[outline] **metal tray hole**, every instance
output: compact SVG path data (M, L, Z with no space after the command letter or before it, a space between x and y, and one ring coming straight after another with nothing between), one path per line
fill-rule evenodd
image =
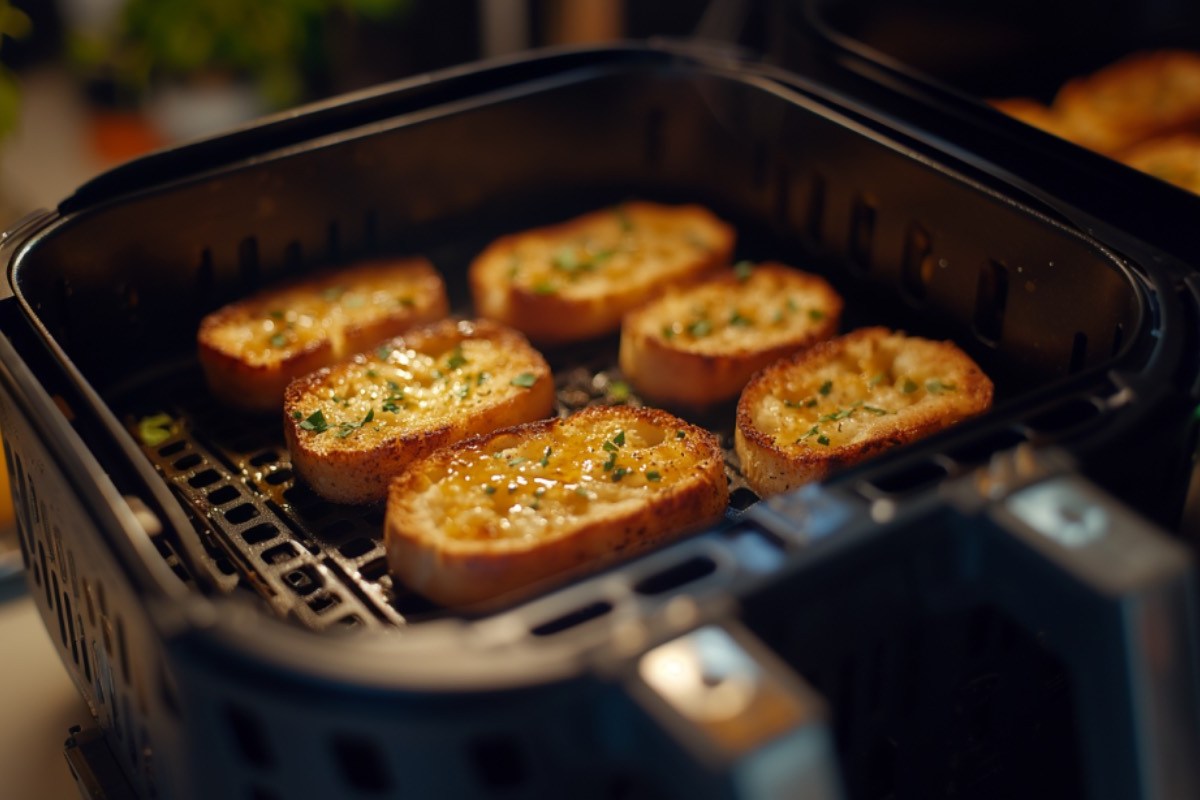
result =
M687 560L648 576L634 584L634 591L644 595L658 595L678 588L714 573L717 567L716 561L706 555L697 555Z
M1097 417L1100 413L1100 409L1091 399L1083 398L1073 398L1038 414L1026 421L1027 426L1038 434L1049 434L1060 433L1073 429Z
M1073 374L1079 372L1084 366L1086 361L1088 346L1088 337L1084 332L1080 331L1074 334L1072 344L1068 366L1068 373Z
M745 487L738 487L731 492L729 503L734 510L741 511L748 508L760 499L753 491Z
M341 603L341 598L334 594L323 592L307 600L307 604L314 613L320 614Z
M164 458L168 458L184 450L187 446L187 440L178 440L162 447L158 450L158 454Z
M356 629L362 627L364 624L362 619L355 614L350 614L345 617L338 619L336 624L347 630Z
M614 607L609 601L600 600L581 607L535 627L530 631L536 636L548 636L557 634L608 614Z
M1001 339L1008 294L1009 278L1007 265L996 261L987 261L980 270L978 278L974 316L974 330L979 339L993 347L997 345Z
M255 506L249 503L244 503L233 508L225 512L225 516L228 521L236 525L244 523L257 516L259 512Z
M278 469L267 474L264 479L268 484L277 486L287 482L295 476L290 469Z
M862 273L869 272L871 268L873 243L875 232L878 201L870 194L862 193L855 197L851 211L848 246L848 255L853 265Z
M339 539L355 531L356 525L353 520L343 518L334 521L320 531L322 537L328 539Z
M382 556L362 565L359 569L359 573L365 580L372 581L378 581L387 574L387 562L386 557Z
M172 465L176 470L183 471L187 471L203 462L203 457L196 453L190 453L175 461Z
M264 562L270 565L275 566L292 560L300 554L290 542L285 542L264 551L261 556Z
M906 231L901 276L902 287L914 301L923 301L933 277L935 264L932 254L933 247L931 234L922 226L915 222L910 224Z
M349 559L355 559L373 551L377 544L372 540L364 537L360 537L345 543L338 547L338 551L344 556Z
M338 735L332 739L331 744L335 760L345 781L358 792L381 793L389 790L392 784L383 755L373 742L356 736Z
M288 503L300 510L305 510L309 507L321 503L321 500L309 487L302 483L296 483L288 489L283 492L283 497Z
M195 475L188 480L188 484L193 488L202 488L210 485L220 480L221 476L217 471L210 469Z
M287 573L284 577L285 582L300 596L306 596L314 592L321 587L322 582L314 567L306 565Z
M273 765L274 759L265 732L260 722L251 713L236 705L228 705L225 711L225 718L241 755L249 764L259 767L267 767Z
M872 480L870 484L879 491L888 494L900 494L915 491L929 486L947 477L949 473L946 467L938 462L930 461L923 461L915 465L895 470L891 473Z
M276 525L268 522L265 522L247 529L241 533L243 540L250 544L258 544L274 538L278 535L279 531Z
M953 460L968 464L985 462L995 453L1010 449L1026 441L1026 437L1019 430L1009 429L1002 429L983 436L947 453Z
M221 556L216 559L215 563L217 568L220 573L227 576L231 576L235 574L236 570L235 566L229 558L225 556Z
M528 770L521 749L511 740L499 737L477 738L468 745L469 758L479 778L486 787L498 789L518 787L527 780Z
M227 484L214 490L207 495L208 501L215 506L223 505L240 498L240 494L234 486Z
M270 449L257 454L249 460L250 465L257 467L267 466L276 462L279 460L279 453L273 449Z

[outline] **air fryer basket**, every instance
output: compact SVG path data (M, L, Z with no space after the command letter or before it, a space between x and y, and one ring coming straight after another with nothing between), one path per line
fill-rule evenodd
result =
M975 796L1170 797L1197 785L1186 751L1195 741L1190 562L1181 550L1069 472L1072 459L1108 459L1118 480L1137 456L1155 456L1135 496L1177 512L1187 480L1179 440L1195 434L1189 412L1186 298L1145 249L1117 254L909 133L896 134L853 101L765 77L723 53L659 46L548 54L361 94L140 161L85 186L57 210L12 229L5 243L15 298L0 305L1 414L27 566L45 618L128 779L142 797L443 796L750 796L782 786L822 796L924 796L970 786ZM387 577L380 542L381 507L343 508L320 501L291 476L277 421L241 417L208 399L193 358L195 328L202 313L280 277L379 253L426 253L443 272L457 306L466 312L465 265L492 236L631 197L705 203L738 226L738 257L781 260L826 274L848 297L848 327L875 322L960 342L997 382L995 411L838 476L830 484L757 505L729 459L735 501L723 526L485 617L448 614ZM621 400L611 341L553 355L561 409ZM182 422L174 439L142 448L127 431L140 416L163 410ZM681 696L659 673L682 664L709 678ZM731 722L713 714L710 694L735 687L743 701ZM728 435L720 413L702 421Z

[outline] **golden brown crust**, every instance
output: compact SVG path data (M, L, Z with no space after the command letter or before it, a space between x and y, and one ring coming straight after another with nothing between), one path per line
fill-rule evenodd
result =
M321 496L339 503L365 503L384 499L389 481L412 461L436 449L471 436L549 416L554 410L554 382L549 366L520 333L496 323L446 320L410 331L378 348L291 382L284 399L284 431L294 470ZM314 432L310 418L320 409L325 429Z
M389 488L385 536L390 569L410 588L444 605L462 606L525 590L542 580L597 567L719 518L728 503L722 453L714 435L655 408L591 407L567 418L536 422L469 439L414 462Z
M1117 153L1149 137L1196 129L1200 122L1200 55L1184 51L1162 50L1131 55L1088 76L1067 82L1060 90L1054 101L1054 111L1070 130L1072 139L1089 148L1108 154Z
M986 410L992 399L993 385L974 362L951 342L937 342L892 332L884 328L865 328L824 343L767 367L752 379L739 399L734 443L746 481L760 496L770 496L825 477L838 468L854 464L891 447L911 442Z
M750 270L750 264L738 265L747 271L732 272L689 286L673 290L628 314L622 324L619 360L623 373L648 401L675 406L700 407L735 397L755 372L782 357L833 336L838 328L844 301L824 279L777 263L766 263Z
M251 411L276 411L290 380L364 349L416 325L445 317L449 308L441 275L423 258L371 260L352 267L305 278L271 288L217 310L202 320L197 337L199 359L212 393L224 403Z
M540 344L560 344L597 337L617 330L624 313L657 295L665 286L686 283L728 263L733 250L734 230L707 210L697 205L669 206L633 200L611 209L595 211L562 223L504 236L489 245L470 265L469 280L475 308L479 315L509 324Z

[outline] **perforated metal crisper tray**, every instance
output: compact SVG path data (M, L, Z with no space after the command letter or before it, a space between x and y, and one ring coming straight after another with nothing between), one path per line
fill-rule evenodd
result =
M1190 561L1182 549L1072 473L1072 459L1106 459L1117 484L1136 456L1156 456L1144 497L1180 506L1189 365L1186 297L1150 253L1116 253L903 128L802 78L697 47L631 46L546 54L449 72L332 101L134 162L87 184L57 208L14 227L3 242L15 298L0 304L0 414L30 580L44 617L130 784L140 797L489 796L655 797L676 796L927 797L969 787L998 796L1150 797L1163 785L1193 787L1194 701L1189 637ZM995 411L792 496L757 504L729 463L734 501L724 525L498 612L469 617L436 608L386 576L380 542L381 509L330 506L293 479L276 423L239 417L208 398L193 358L195 326L206 311L275 279L377 253L424 253L443 271L458 308L466 310L466 263L493 236L632 197L705 203L739 228L738 257L781 260L823 273L847 296L848 327L877 322L960 342L997 382ZM611 341L553 357L561 410L595 402L639 402L619 384ZM163 411L179 422L174 438L145 447L128 432L131 421ZM727 431L719 413L700 422Z

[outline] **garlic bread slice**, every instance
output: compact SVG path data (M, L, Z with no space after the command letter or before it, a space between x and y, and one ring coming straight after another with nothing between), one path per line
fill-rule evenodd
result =
M771 262L756 267L743 261L732 271L690 286L670 289L663 295L627 315L622 324L619 359L622 372L643 397L652 402L693 407L707 405L735 397L755 372L779 358L836 335L844 301L823 278Z
M303 279L263 291L219 309L203 319L198 332L198 356L212 393L222 402L247 410L277 412L289 380L371 347L416 325L445 317L448 312L447 294L440 274L423 257L372 261Z
M365 503L384 499L390 479L416 458L470 436L549 416L553 412L554 384L549 366L520 333L495 323L446 320L411 331L370 351L296 380L287 389L284 404L284 430L294 470L320 495L335 502Z
M467 440L414 462L389 488L385 533L389 568L406 586L445 606L463 606L513 592L547 578L592 569L719 518L727 505L728 495L722 453L716 436L658 409L595 405L566 418L532 423Z
M559 344L594 338L617 330L624 313L657 295L666 286L687 282L729 262L735 237L734 230L706 209L696 205L670 206L632 200L613 208L592 212L562 223L505 236L490 244L470 265L469 282L477 314L503 322L523 331L536 343Z
M891 447L914 441L988 409L993 396L993 384L974 362L953 343L927 340L877 327L861 329L803 351L763 369L748 383L738 402L734 445L747 483L761 496L773 495L822 478L837 468L850 465Z

